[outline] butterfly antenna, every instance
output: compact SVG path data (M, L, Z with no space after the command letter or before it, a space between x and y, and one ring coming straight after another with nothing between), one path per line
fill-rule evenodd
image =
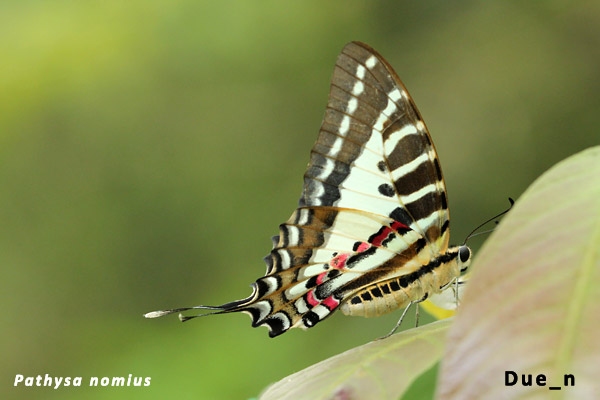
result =
M471 239L471 238L486 234L493 232L495 230L495 226L494 228L479 232L474 233L470 235L469 235L467 239ZM494 221L496 225L500 222L498 221Z
M494 229L476 233L480 228L504 215L509 212L512 208L514 204L514 200L513 199L509 197L508 199L510 203L510 205L507 209L495 216L487 220L479 225L468 234L464 242L463 243L464 246L470 238L483 234L485 234L493 231ZM498 221L495 222L498 223Z

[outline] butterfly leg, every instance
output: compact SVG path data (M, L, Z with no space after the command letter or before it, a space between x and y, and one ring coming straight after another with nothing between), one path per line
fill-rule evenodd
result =
M454 285L455 303L457 308L458 308L459 302L459 282L458 278L454 280Z
M415 328L419 326L419 303L424 300L420 300L420 301L415 303Z
M411 301L405 308L400 318L394 327L389 333L384 336L379 338L378 340L380 339L384 339L394 334L396 331L400 326L409 308L414 304L416 308L415 311L415 327L418 327L419 317L419 303L427 299L428 295L427 294L420 299L416 301Z
M411 301L405 308L400 318L392 330L387 334L379 338L378 339L378 340L385 339L389 337L394 334L401 324L407 312L412 305L418 302L415 302Z
M468 278L464 275L457 278L456 278L451 281L442 287L441 286L440 291L443 291L449 288L451 288L452 289L454 293L455 301L456 308L458 308L460 301L460 292L459 290L460 286L465 284L468 282Z

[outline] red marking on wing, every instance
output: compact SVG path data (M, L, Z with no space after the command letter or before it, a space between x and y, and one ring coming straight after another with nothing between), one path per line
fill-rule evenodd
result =
M330 266L336 269L341 269L345 268L347 259L349 258L349 254L340 254L336 256L329 262Z
M314 290L310 290L306 295L306 300L308 304L312 307L318 306L319 302L315 297L314 294Z
M372 245L367 242L361 242L358 247L356 251L359 253L363 252L370 248L371 246Z
M410 227L398 221L393 221L391 225L391 228L397 232L405 231L410 230Z
M397 221L393 221L389 227L386 226L381 228L380 232L370 240L371 244L378 247L382 246L383 242L390 238L394 233L402 234L411 229L408 226L402 223Z
M381 246L383 241L388 238L389 235L393 232L392 228L388 227L386 227L382 229L380 234L374 237L371 241L372 245L379 247Z
M319 285L323 283L324 281L324 279L327 275L327 271L325 272L323 272L317 276L316 280L316 284Z
M335 299L333 295L328 297L322 301L322 304L326 307L331 311L332 311L339 306L340 302L339 300Z

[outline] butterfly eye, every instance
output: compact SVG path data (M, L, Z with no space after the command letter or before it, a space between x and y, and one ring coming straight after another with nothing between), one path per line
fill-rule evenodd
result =
M461 265L461 272L464 272L467 268L469 264L471 256L471 251L469 247L465 245L462 245L458 250L458 256L459 262Z

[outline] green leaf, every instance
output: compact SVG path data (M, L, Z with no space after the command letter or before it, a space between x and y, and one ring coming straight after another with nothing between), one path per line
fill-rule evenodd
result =
M549 170L526 191L484 246L474 261L474 270L456 319L449 333L446 353L442 362L437 391L437 399L521 398L525 397L596 398L600 393L600 341L597 337L600 327L600 197L600 147L594 147L567 159ZM521 374L533 374L533 387L524 387L520 382L513 386L505 386L505 371L516 371L521 382ZM562 387L561 391L549 391L548 386L563 386L564 373L575 377L575 387ZM546 374L547 386L537 387L534 378L539 374Z
M444 347L444 339L451 320L445 319L418 328L405 331L382 340L377 340L330 358L287 377L269 387L261 396L260 400L283 399L395 399L400 397L415 379L434 365L442 355Z

